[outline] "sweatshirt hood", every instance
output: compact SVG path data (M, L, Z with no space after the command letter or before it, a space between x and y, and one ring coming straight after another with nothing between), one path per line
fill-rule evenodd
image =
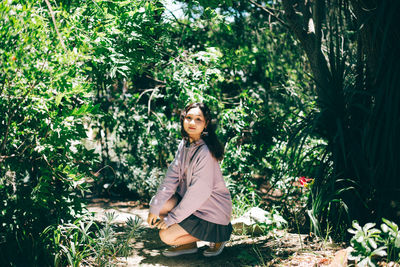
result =
M185 138L184 141L185 148L186 147L191 147L189 148L198 147L200 145L205 144L205 141L201 138L198 140L191 143L190 142L189 140Z

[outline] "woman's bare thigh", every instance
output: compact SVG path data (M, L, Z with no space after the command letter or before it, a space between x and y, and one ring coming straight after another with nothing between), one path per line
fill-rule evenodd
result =
M198 241L200 240L196 238L191 235L183 228L178 224L174 224L172 225L166 229L160 230L159 234L162 241L167 244L170 245L182 245Z
M159 233L161 240L165 243L169 245L181 245L195 242L200 240L192 236L178 224L174 224L172 225L166 229L162 229ZM176 206L178 202L178 198L174 195L165 203L160 212L159 216L162 218L166 217L171 210Z

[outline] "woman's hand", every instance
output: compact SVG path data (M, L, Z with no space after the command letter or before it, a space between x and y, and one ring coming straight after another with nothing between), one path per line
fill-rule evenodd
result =
M155 226L159 229L167 229L168 227L164 221L165 220L161 220L157 222L154 226Z
M152 229L154 227L158 224L156 224L158 217L159 216L151 213L148 214L147 222Z
M164 220L159 220L157 215L150 213L148 215L147 222L151 228L157 227L159 229L166 229L168 228Z

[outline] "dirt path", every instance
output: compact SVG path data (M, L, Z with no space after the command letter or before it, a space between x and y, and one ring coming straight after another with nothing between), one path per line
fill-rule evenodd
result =
M117 216L115 223L124 227L127 218L137 216L143 219L143 224L144 228L141 231L141 237L134 242L132 254L126 258L119 258L119 262L117 266L234 266L328 266L334 256L335 252L341 248L328 243L316 240L308 240L307 236L289 233L281 231L265 236L254 237L246 235L232 235L232 237L221 255L211 258L204 257L201 252L207 248L208 242L198 242L199 252L195 254L187 255L171 258L164 257L161 253L167 246L160 241L157 230L149 228L146 222L148 210L137 203L132 201L113 201L105 199L95 199L88 207L90 211L95 213L96 220L102 221L105 212L115 212Z

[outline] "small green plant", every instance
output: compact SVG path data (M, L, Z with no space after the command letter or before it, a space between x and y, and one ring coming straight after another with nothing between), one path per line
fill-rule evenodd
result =
M271 208L273 209L269 212L267 210L266 217L266 221L264 222L259 224L262 229L263 229L265 233L279 229L279 230L284 229L287 227L288 223L280 214L275 208Z
M93 221L92 217L83 217L71 223L60 225L52 231L52 227L48 227L43 234L49 234L53 233L52 237L56 251L54 257L54 266L82 266L80 265L110 266L117 256L128 256L130 251L129 245L131 240L138 236L138 230L141 226L141 219L137 217L128 219L126 223L126 227L123 232L116 232L114 222L116 217L114 213L105 213L105 218L104 225L102 226Z
M400 235L398 226L395 223L383 218L381 226L382 231L373 227L377 224L373 223L368 223L361 227L356 220L352 222L353 228L347 230L354 235L350 242L353 249L349 258L356 261L357 266L376 266L378 260L391 261L399 262L400 258Z
M343 194L350 191L354 191L354 186L347 185L351 181L343 180L338 180L334 182L325 183L321 184L317 187L314 186L314 179L304 177L300 177L299 182L301 186L308 190L308 199L310 208L306 210L306 212L310 220L310 230L317 236L327 240L332 236L329 235L337 236L343 236L343 232L345 232L350 223L350 219L347 205L343 199Z
M350 241L351 245L354 249L351 254L349 258L356 261L357 265L362 266L375 266L377 256L378 257L383 257L387 255L385 246L378 246L378 241L382 240L380 238L381 230L374 228L375 223L368 223L362 227L359 225L357 221L353 221L352 225L353 229L347 230L354 235Z
M281 229L287 228L288 224L286 220L282 217L278 211L274 208L270 211L265 211L261 209L257 208L252 208L247 210L243 215L236 223L235 230L236 234L243 235L249 235L253 236L262 235L266 235L270 233L274 235L276 234L276 230Z
M388 261L400 261L400 233L398 225L397 225L393 222L386 219L382 218L383 223L384 222L381 226L382 232L382 238L384 243L387 248L387 257Z
M240 191L240 194L235 194L235 195L232 200L233 204L233 215L236 219L237 218L244 215L244 214L253 207L259 206L260 198L255 191L247 192L246 194L247 189L243 186ZM238 187L241 185L237 186Z

